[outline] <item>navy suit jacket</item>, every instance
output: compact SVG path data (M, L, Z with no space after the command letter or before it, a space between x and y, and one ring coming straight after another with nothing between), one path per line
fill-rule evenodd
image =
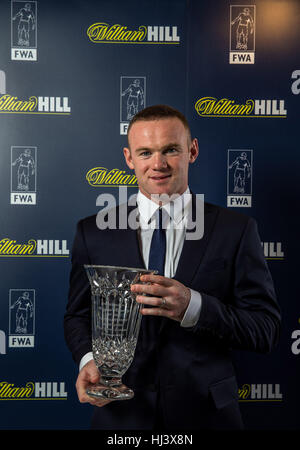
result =
M113 402L101 408L95 408L92 427L100 429L152 429L159 391L159 402L166 429L172 430L221 429L239 429L243 427L238 401L238 388L231 354L233 349L267 353L278 343L280 327L280 312L276 299L272 279L265 260L255 220L247 216L205 202L204 236L198 240L185 240L177 270L174 278L188 287L201 293L202 303L200 318L194 327L184 328L177 322L170 319L144 315L133 363L123 377L123 382L135 391L135 399ZM99 230L96 224L96 215L79 221L73 246L69 298L64 321L66 341L77 365L85 353L91 351L91 301L89 283L83 267L84 264L112 265L144 268L136 231L129 229ZM148 340L145 324L147 320L160 321L155 342Z

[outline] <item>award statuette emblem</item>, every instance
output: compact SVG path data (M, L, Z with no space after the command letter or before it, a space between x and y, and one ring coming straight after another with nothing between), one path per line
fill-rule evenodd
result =
M130 285L137 283L141 284L140 277L144 274L156 273L155 271L135 268L93 265L84 265L91 287L92 315L92 343L93 357L100 374L100 384L90 385L86 393L93 397L114 400L123 400L130 399L134 396L134 392L122 383L122 377L130 366L133 360L142 318L140 311L142 305L136 302L135 294L131 292Z

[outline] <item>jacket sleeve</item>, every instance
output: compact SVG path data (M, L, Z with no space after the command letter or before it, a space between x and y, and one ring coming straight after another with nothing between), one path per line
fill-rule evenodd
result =
M202 306L200 316L198 321L191 331L198 333L212 334L232 349L247 350L263 353L270 352L277 344L279 339L281 318L280 309L277 302L272 279L263 252L255 221L250 217L241 236L233 267L233 291L228 303L224 303L214 296L201 292L202 298Z
M69 282L69 291L67 307L64 317L64 328L65 340L75 362L79 365L81 359L84 355L92 350L91 329L91 296L89 282L84 268L84 264L89 264L89 258L84 239L82 220L78 224L72 250L72 265Z

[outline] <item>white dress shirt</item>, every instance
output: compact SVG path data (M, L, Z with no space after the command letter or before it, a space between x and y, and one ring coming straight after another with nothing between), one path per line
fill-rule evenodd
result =
M192 208L191 195L188 187L185 192L174 200L162 206L163 210L163 227L166 231L166 248L164 276L170 278L174 277L181 254L184 242L189 208ZM146 268L148 268L148 261L152 236L155 226L155 213L159 206L158 204L152 201L139 191L137 197L137 201L139 216L139 222L140 226L138 230L140 249L144 262ZM190 301L180 325L183 327L191 327L195 325L199 319L202 299L199 292L190 289L191 295ZM79 367L80 370L87 362L93 358L92 352L88 352L81 360Z

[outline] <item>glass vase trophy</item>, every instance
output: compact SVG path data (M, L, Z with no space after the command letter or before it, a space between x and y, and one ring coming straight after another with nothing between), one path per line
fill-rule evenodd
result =
M93 265L84 265L91 287L92 315L92 343L93 357L100 374L100 384L90 385L87 390L87 394L93 397L114 400L121 400L130 399L134 396L134 392L122 383L122 377L132 363L136 346L142 318L140 311L142 305L136 302L135 295L130 288L132 284L141 283L140 278L143 274L157 273L155 271L135 268Z

